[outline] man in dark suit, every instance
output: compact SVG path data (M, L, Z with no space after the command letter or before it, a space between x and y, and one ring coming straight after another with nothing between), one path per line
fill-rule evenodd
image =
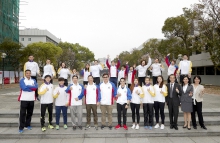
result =
M166 97L166 102L168 106L170 122L170 129L173 129L178 130L177 124L179 111L180 102L180 98L179 97L181 93L181 89L179 84L175 83L175 77L172 73L169 78L170 82L171 83L166 84L168 91L168 95Z

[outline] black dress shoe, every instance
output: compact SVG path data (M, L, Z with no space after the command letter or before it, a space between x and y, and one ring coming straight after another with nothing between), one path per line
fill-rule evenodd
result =
M190 130L192 129L187 127L188 130Z
M201 126L201 128L206 130L208 129L204 126Z
M170 129L173 129L173 125L170 125Z
M73 126L73 130L76 130L76 126Z
M194 129L197 129L197 126L193 126Z
M187 126L183 126L183 128L187 128Z
M173 129L178 130L178 127L176 126L173 127L175 128Z

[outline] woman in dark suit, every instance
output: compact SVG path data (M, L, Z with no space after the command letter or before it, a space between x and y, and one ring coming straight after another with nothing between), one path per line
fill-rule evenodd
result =
M184 119L185 123L183 127L184 128L188 128L186 129L191 130L190 124L191 120L191 112L193 112L192 100L193 92L193 86L189 84L190 80L186 75L183 79L181 89L182 94L181 99L181 109L184 113Z

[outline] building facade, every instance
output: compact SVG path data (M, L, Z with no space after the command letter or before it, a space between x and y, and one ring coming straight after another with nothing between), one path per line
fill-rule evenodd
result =
M19 0L0 0L0 43L6 38L12 39L13 41L18 42L19 40Z
M61 40L47 30L31 29L27 28L29 29L19 30L19 42L25 47L29 44L36 42L50 42L56 45L61 41Z

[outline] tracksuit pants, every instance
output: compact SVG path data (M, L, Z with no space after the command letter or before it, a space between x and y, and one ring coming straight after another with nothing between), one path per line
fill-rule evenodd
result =
M161 119L161 123L164 124L165 116L164 112L165 102L162 102L154 101L154 107L155 113L156 123L159 123L159 113L160 111Z
M20 101L20 108L19 123L19 130L23 130L25 128L23 127L27 127L30 126L33 113L34 105L34 101Z
M48 111L49 119L49 124L52 125L52 121L53 107L53 103L48 103L50 104L41 104L41 121L40 119L41 123L41 127L45 127L45 117L46 109Z
M57 106L55 107L56 113L56 125L59 125L60 119L60 114L62 110L63 120L64 124L67 124L67 107L65 106Z
M140 116L139 112L140 108L140 104L138 104L130 103L132 114L132 120L134 124L135 122L135 113L137 117L137 124L139 124L140 120Z
M78 105L76 106L70 106L71 121L73 126L77 126L78 124L78 126L82 126L82 119L83 109L82 105ZM76 118L78 118L78 122L76 124Z
M144 126L153 126L153 110L154 104L152 103L143 103L143 107L144 119Z
M124 105L117 103L117 107L118 117L118 125L121 125L121 111L123 114L123 125L126 125L127 115L127 108L124 107L128 104L127 103L123 104Z

